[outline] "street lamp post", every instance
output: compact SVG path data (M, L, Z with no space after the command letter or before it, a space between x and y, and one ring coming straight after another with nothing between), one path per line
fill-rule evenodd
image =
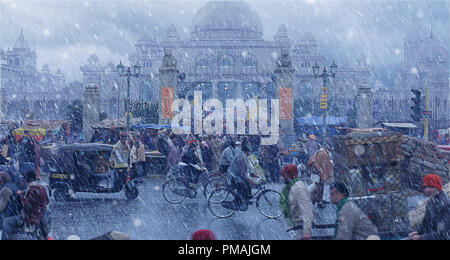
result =
M320 106L323 110L322 118L323 120L323 126L322 133L323 145L327 144L326 143L326 129L327 125L326 121L327 113L327 82L329 77L335 77L336 73L337 66L333 61L332 65L330 67L330 75L327 71L326 67L323 68L323 72L319 75L320 68L317 62L312 66L315 78L322 78L323 80L323 87L321 88L320 105Z
M141 68L141 67L137 62L133 67L133 72L131 71L131 67L127 67L123 65L121 61L120 62L117 66L118 75L121 77L126 77L127 79L127 100L125 109L126 111L126 130L128 133L130 122L130 114L131 110L130 105L130 86L131 78L132 76L137 77L139 77Z

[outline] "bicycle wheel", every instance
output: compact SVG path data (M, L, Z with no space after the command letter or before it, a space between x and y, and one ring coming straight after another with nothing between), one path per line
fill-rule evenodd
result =
M272 190L267 189L263 191L258 196L256 199L256 206L261 213L266 217L272 219L279 218L283 213L279 204L280 199L281 195L279 192Z
M226 186L226 180L224 176L218 175L216 175L209 178L203 187L203 192L205 197L208 198L212 191L213 191L219 188L225 188Z
M232 204L235 200L236 196L233 192L225 188L219 188L213 191L212 191L208 198L208 208L211 213L215 216L219 218L225 218L229 217L234 214L235 210L231 208L223 207L228 204L228 205Z
M181 181L176 179L177 178L170 178L163 184L162 189L162 193L164 198L169 202L175 204L180 203L186 199L186 195L185 197L180 191L184 189L186 189L186 185L182 182Z

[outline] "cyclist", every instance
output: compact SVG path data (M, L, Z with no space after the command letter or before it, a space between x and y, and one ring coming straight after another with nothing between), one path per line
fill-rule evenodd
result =
M197 153L197 140L193 140L187 143L188 146L186 151L185 151L181 157L181 162L179 165L181 166L183 175L186 177L189 183L197 184L200 174L206 170L206 168L202 166L201 161Z
M223 205L224 207L236 210L241 210L245 211L248 207L249 201L252 198L251 189L252 178L251 177L252 173L248 158L250 155L251 151L249 142L245 138L241 145L241 149L235 151L236 153L232 162L227 171L227 181L231 189L236 192L236 196L234 201L226 201Z

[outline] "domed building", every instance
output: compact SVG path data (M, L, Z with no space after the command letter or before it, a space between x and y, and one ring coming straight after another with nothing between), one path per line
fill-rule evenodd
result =
M312 67L316 62L321 66L331 64L324 64L325 58L318 51L318 45L312 33L308 32L300 39L291 39L288 25L281 24L273 36L265 37L261 18L251 6L244 1L209 1L202 6L192 18L187 39L180 37L178 26L171 24L166 29L166 35L161 39L156 39L144 32L134 46L136 51L129 55L129 64L133 65L139 63L142 67L140 79L132 78L131 99L157 102L161 100L159 67L161 68L165 48L170 50L177 63L177 69L186 75L183 81L179 81L176 96L192 99L195 90L202 90L203 100L217 98L225 103L226 99L274 98L276 96L273 79L277 59L283 49L289 50L294 70L293 96L295 100L301 100L313 103L310 108L293 112L295 116L302 116L311 113L322 113L319 107L320 88L322 84L322 79L315 79L312 73ZM99 88L106 91L102 96L102 111L112 116L124 114L122 101L112 94L113 81L106 81L99 78L93 83L110 85ZM345 88L349 83L357 85L362 74L366 82L369 76L354 68L337 77L341 83L336 88ZM85 76L84 84L89 84L95 75L104 75L103 71L82 71ZM346 103L355 97L345 97L341 108L331 112L338 116L346 115ZM119 79L116 73L116 83L126 87L125 79ZM120 108L120 113L110 110ZM343 93L339 89L334 93Z
M432 28L426 33L423 25L416 20L414 15L412 19L417 26L415 31L410 31L404 39L404 60L399 75L400 79L396 84L395 88L402 100L401 105L399 109L400 117L403 121L411 121L410 115L412 112L410 108L411 104L410 98L412 94L409 89L421 89L423 100L425 100L425 86L428 86L428 110L433 112L430 119L430 127L434 129L439 129L448 128L450 119L448 111L450 111L449 95L450 91L449 82L449 56L448 49L442 44L440 40L433 35ZM425 110L425 102L422 102L423 110Z

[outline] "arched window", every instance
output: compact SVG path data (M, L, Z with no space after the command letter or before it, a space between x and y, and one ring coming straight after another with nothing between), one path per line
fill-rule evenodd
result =
M202 57L196 61L196 65L197 73L204 74L209 72L209 62L207 58L206 57Z
M219 60L219 69L220 73L227 74L232 73L233 69L233 60L232 56L228 55L222 55Z
M243 61L243 67L244 73L255 73L256 71L256 65L257 67L256 61L250 58L248 58Z

